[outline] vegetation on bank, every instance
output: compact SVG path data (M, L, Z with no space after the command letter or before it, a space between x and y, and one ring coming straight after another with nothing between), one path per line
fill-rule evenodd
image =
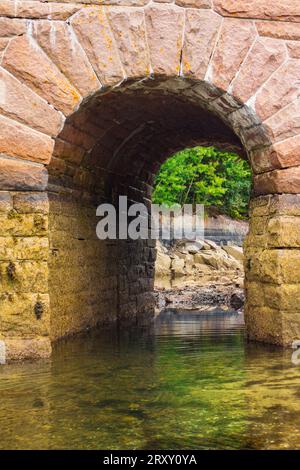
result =
M191 149L186 149L177 153L166 161L161 167L156 177L153 198L153 202L157 204L164 204L168 206L188 204L203 204L207 207L217 208L220 212L237 219L245 219L248 215L248 208L251 186L251 171L248 163L240 158L237 154L221 151L213 147L196 147Z

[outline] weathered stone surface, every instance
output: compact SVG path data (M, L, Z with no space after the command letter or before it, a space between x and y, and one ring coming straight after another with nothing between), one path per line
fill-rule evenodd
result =
M73 16L71 23L98 77L103 85L112 85L124 79L124 72L122 67L114 40L105 12L103 8L86 8Z
M47 163L50 161L54 145L54 141L48 136L27 127L3 116L0 116L0 124L2 132L0 135L0 152L7 155L33 161Z
M13 39L10 43L5 52L2 65L23 82L24 82L38 94L44 98L55 107L66 115L74 111L81 100L81 96L54 64L30 36L26 35Z
M0 15L3 16L14 16L15 10L15 6L13 1L11 0L2 0L0 6Z
M224 16L231 16L240 17L282 20L287 20L299 22L300 20L300 6L298 0L290 0L287 2L282 2L282 0L228 0L214 0L214 9Z
M120 57L127 76L132 77L144 77L150 74L150 66L149 55L146 40L144 12L140 10L130 10L110 9L108 12L108 16L110 23L117 45Z
M33 19L34 18L46 18L56 20L61 19L62 21L66 19L82 7L81 3L61 3L53 1L52 3L46 3L39 1L32 1L28 0L15 2L14 0L1 0L0 11L0 16L27 18Z
M48 175L47 171L43 165L30 163L24 161L0 157L0 189L15 190L44 190L47 184L48 179Z
M269 132L272 137L274 141L284 140L300 133L300 102L298 97L294 102L280 110L266 121L264 123L265 128Z
M273 148L270 143L270 145L264 148L259 148L252 150L248 152L250 163L251 161L251 166L254 173L255 174L259 174L274 169L273 162Z
M224 93L218 98L208 104L208 109L219 116L224 120L226 121L227 120L227 116L235 111L241 107L241 104L234 98L228 93Z
M13 205L15 210L19 213L38 213L47 214L49 211L49 202L47 193L43 192L31 193L26 193L18 192L13 195Z
M300 284L298 283L290 285L286 284L279 285L267 284L261 284L254 282L248 282L247 285L250 294L248 297L248 305L255 307L263 307L267 305L271 308L280 310L295 312L297 312L300 301Z
M224 19L219 40L215 50L211 65L212 69L212 81L214 85L224 90L227 90L232 80L235 76L238 70L246 56L256 36L256 30L251 22L244 20Z
M263 150L259 150L255 152L251 152L251 159L255 172L260 173L274 169L286 168L291 167L297 167L300 163L300 136L297 135L290 138L284 140L273 145L271 148Z
M14 335L17 330L18 335L22 337L39 335L44 336L48 336L50 325L50 318L49 297L47 294L25 293L0 293L0 306L1 310L0 327L2 334L7 332ZM43 306L43 313L40 319L35 318L35 306L37 302L41 302Z
M300 167L293 167L291 168L271 171L254 177L254 190L256 195L263 194L285 193L289 193L294 194L300 193Z
M237 129L239 133L246 129L251 127L260 125L261 123L260 119L256 115L252 109L248 106L244 106L234 111L227 116L227 120L231 126L235 129Z
M66 160L72 162L76 164L80 164L82 161L85 154L85 150L80 147L74 145L70 143L60 139L56 139L55 145L53 153L53 157L59 157L61 159ZM53 161L52 157L51 163Z
M0 261L25 260L40 260L47 261L49 252L49 241L48 236L44 237L10 237L6 236L4 237L0 237Z
M37 359L46 358L50 356L52 351L50 339L48 337L32 338L8 338L6 337L4 342L6 347L6 359L8 362L13 361L33 360Z
M46 3L38 1L31 1L27 0L25 1L18 1L16 4L16 11L14 15L15 17L30 18L42 18L54 20L66 20L83 6L79 3L74 2L66 3L54 2L50 3Z
M8 192L4 191L0 191L0 212L8 212L13 209L13 202L12 195Z
M0 230L0 236L22 236L26 237L35 236L43 236L47 235L48 223L48 218L43 214L19 214L17 211L13 210L6 214L0 213L0 219L1 223Z
M10 39L8 38L0 38L0 61L1 61L3 53L3 52L7 46L9 42Z
M298 217L281 215L280 216L272 217L268 222L267 226L268 242L268 246L275 248L280 247L298 248L300 245L300 226Z
M165 276L170 277L171 273L171 260L168 254L158 251L157 256L157 263L156 265L157 267L155 271L155 276L158 277L162 277L160 276L167 277Z
M214 48L221 22L221 18L212 11L203 10L199 11L193 10L188 10L186 15L185 32L182 61L182 70L184 75L188 76L192 76L198 79L204 79L210 58Z
M272 76L266 85L258 92L255 104L256 110L261 119L265 120L296 99L299 95L300 89L300 85L298 77L300 76L300 61L291 59L280 67Z
M98 90L101 86L99 81L75 35L71 27L65 23L61 22L37 21L34 27L34 35L41 47L45 50L47 54L83 96L89 95Z
M281 39L294 40L300 39L299 25L294 23L285 22L261 21L256 21L256 25L259 35Z
M175 3L180 6L184 7L193 8L211 8L211 0L175 0Z
M185 269L184 271L185 263L184 259L178 258L180 257L175 256L172 260L171 268L172 274L173 277L178 278L176 277L181 277L185 275Z
M273 146L274 151L273 152L273 160L275 168L284 168L289 167L296 166L300 164L300 134L295 136L278 143Z
M21 83L12 75L4 69L0 68L0 112L11 118L21 122L30 126L37 130L52 136L57 135L63 124L63 115L52 108L41 98L29 88Z
M143 6L149 3L150 0L85 0L84 3L87 4L102 5L123 6L133 6L131 7L138 6ZM48 0L51 1L58 1L56 0Z
M237 246L229 245L228 246L224 245L222 248L226 253L238 261L243 262L244 260L243 248Z
M286 59L286 49L284 45L281 41L277 41L270 38L261 38L256 42L243 64L237 76L232 85L232 92L234 96L242 102L246 102L271 75Z
M9 260L9 261L0 262L0 276L1 280L0 287L0 295L6 292L25 293L35 292L44 293L48 293L48 265L47 261L13 261Z
M10 37L12 36L24 34L27 30L27 25L26 20L13 19L7 18L0 18L0 37Z
M242 141L245 148L249 151L257 148L259 153L259 149L262 149L262 147L267 148L271 143L270 137L266 131L263 125L259 125L244 129L241 135Z
M290 42L286 42L286 43L288 50L289 55L291 58L300 59L300 43L296 41L288 41Z
M252 340L280 345L290 346L292 341L288 334L284 335L283 326L283 319L286 313L276 309L272 309L266 306L262 307L254 307L246 303L245 310L245 318L247 337ZM247 295L252 296L253 290L247 290Z
M171 6L166 5L160 8L152 6L145 11L146 17L147 35L150 52L150 57L152 68L155 74L160 75L179 75L180 69L180 59L181 55L183 31L184 17L184 12Z

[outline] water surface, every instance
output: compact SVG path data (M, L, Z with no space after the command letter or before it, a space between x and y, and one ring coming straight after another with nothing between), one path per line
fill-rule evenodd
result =
M300 367L291 364L291 352L271 347L245 343L242 316L226 312L180 312L175 310L162 312L151 330L112 331L108 330L95 332L61 342L55 346L52 361L4 366L0 367L0 449L258 449L279 449L300 448Z

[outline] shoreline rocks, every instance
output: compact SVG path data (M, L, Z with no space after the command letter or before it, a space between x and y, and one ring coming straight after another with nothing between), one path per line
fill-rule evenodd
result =
M155 284L156 305L158 309L166 308L203 309L210 307L221 307L240 311L243 307L244 301L243 282L244 276L242 248L228 245L221 247L209 240L199 241L194 242L181 240L168 248L159 242L157 244L157 254Z

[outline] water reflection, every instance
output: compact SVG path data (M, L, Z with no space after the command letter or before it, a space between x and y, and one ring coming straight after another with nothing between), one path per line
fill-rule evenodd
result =
M56 448L113 449L181 449L300 448L300 368L292 364L290 351L259 345L245 344L242 319L239 315L219 312L211 313L165 311L158 317L152 330L100 331L58 343L55 347L52 360L33 364L2 366L0 370L0 447L12 449L52 449Z

